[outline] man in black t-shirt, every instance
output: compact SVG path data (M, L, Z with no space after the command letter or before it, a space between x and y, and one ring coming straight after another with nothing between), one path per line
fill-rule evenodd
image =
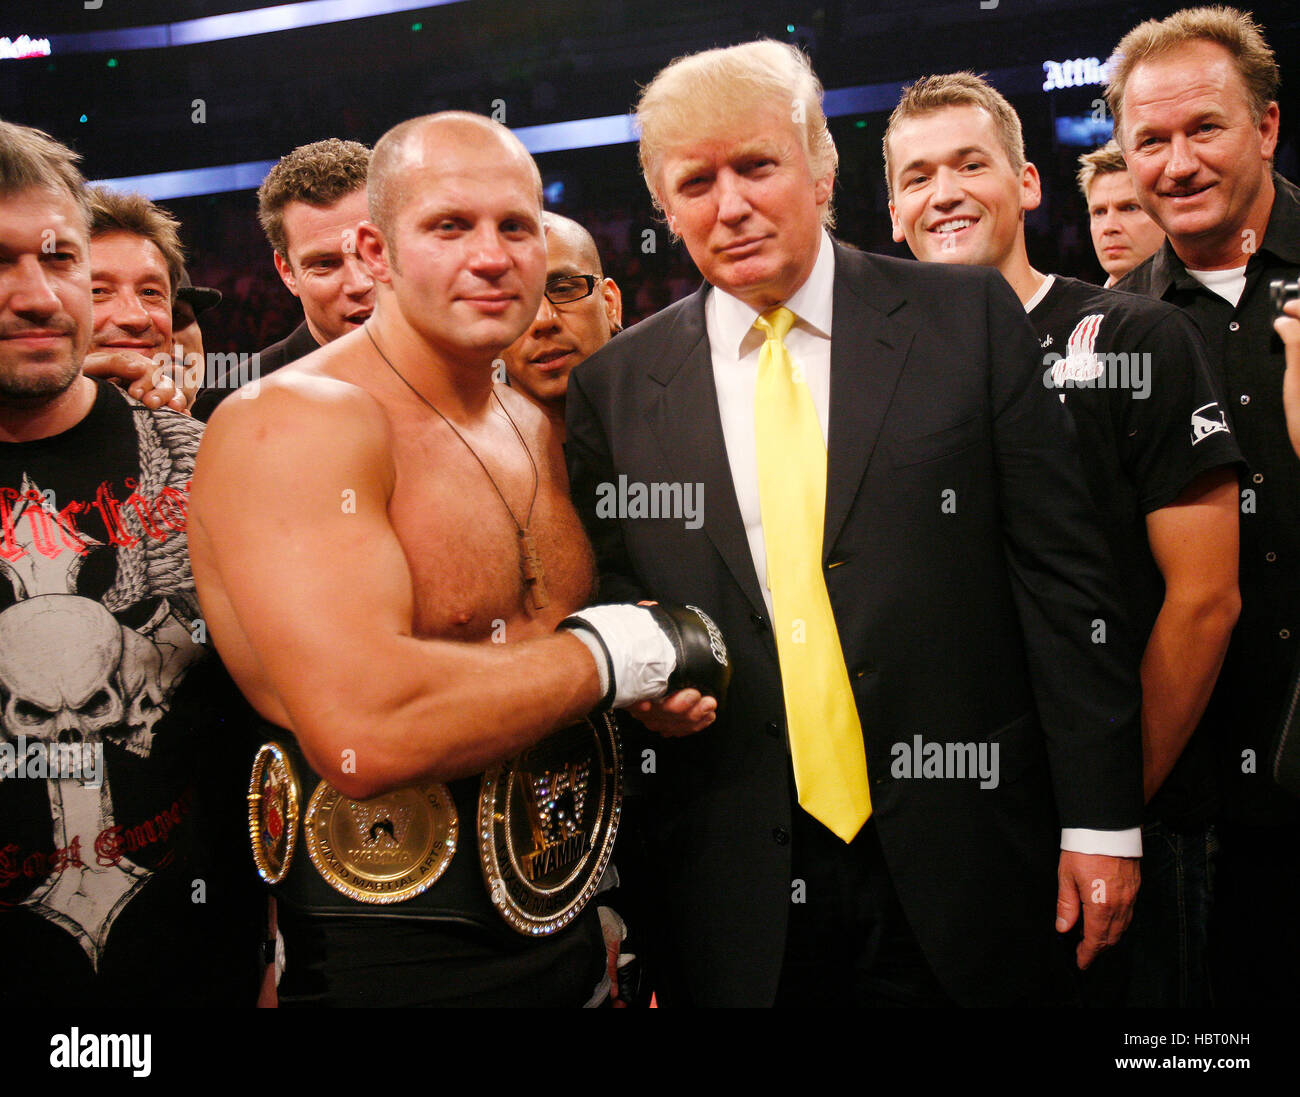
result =
M0 455L0 942L0 1004L150 1005L249 1004L256 998L258 909L251 870L226 852L240 849L239 757L213 747L226 736L221 720L239 700L206 641L187 556L187 498L201 427L180 413L148 408L81 371L91 333L89 210L73 153L38 131L0 122Z
M1300 189L1272 170L1280 129L1278 94L1281 69L1252 16L1232 8L1196 8L1137 25L1118 45L1106 93L1138 200L1168 236L1165 245L1123 279L1122 289L1169 303L1190 319L1205 339L1214 375L1224 391L1249 471L1241 490L1241 616L1205 719L1218 745L1224 807L1218 875L1220 894L1211 937L1216 990L1222 1003L1234 1005L1296 1005L1300 971L1300 802L1274 780L1270 751L1289 699L1288 684L1300 656L1300 461L1291 447L1283 407L1284 351L1272 326L1269 282L1300 277Z
M1044 385L1058 389L1078 432L1085 469L1122 580L1134 633L1147 639L1142 660L1144 781L1147 808L1142 835L1112 832L1113 853L1143 855L1143 888L1127 938L1082 985L1086 1000L1151 1005L1208 1004L1210 996L1205 956L1210 882L1205 868L1213 846L1214 782L1204 742L1193 735L1214 685L1238 611L1236 469L1240 457L1196 332L1173 308L1033 270L1026 254L1023 213L1041 200L1037 170L1025 160L1019 120L1005 98L979 77L960 73L923 79L905 91L886 132L885 153L895 240L906 241L918 259L997 267L1016 291L1041 339Z

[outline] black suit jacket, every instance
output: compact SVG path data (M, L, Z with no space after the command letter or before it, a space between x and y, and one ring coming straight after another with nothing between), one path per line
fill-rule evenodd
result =
M1071 426L1055 394L1044 385L1041 351L1019 303L997 271L909 262L858 253L837 245L824 544L825 576L864 732L874 817L891 876L916 938L945 990L958 1002L995 1004L1035 998L1051 965L1059 826L1116 829L1139 826L1142 800L1136 661L1125 634L1106 548L1092 513ZM791 896L791 776L777 651L731 482L707 340L703 290L621 335L573 372L568 395L568 451L574 499L598 554L602 602L650 597L700 605L720 624L732 653L734 677L718 722L699 735L669 740L651 736L628 753L648 788L648 832L668 1000L698 1004L771 1004L778 984ZM622 474L632 483L703 483L703 527L689 530L682 519L600 517L596 506ZM923 743L998 745L998 782L902 776L900 745L912 746Z
M264 377L292 361L298 360L317 350L320 346L304 320L290 335L258 352L259 377ZM235 390L224 376L212 381L197 397L192 412L194 417L205 422L209 420L218 405Z

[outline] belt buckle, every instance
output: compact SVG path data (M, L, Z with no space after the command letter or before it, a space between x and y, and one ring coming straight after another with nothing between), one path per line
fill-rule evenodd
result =
M617 725L612 715L605 713L556 732L518 756L487 771L482 780L478 809L480 863L491 901L507 924L523 935L534 937L556 933L574 920L593 896L612 854L622 806L623 762Z
M432 782L405 787L363 801L348 799L323 779L312 795L303 825L309 858L325 881L345 896L366 904L391 904L422 894L443 875L456 849L459 819L448 787Z
M287 875L296 849L301 799L299 783L286 751L279 743L269 742L260 747L254 758L248 795L249 811L249 827L252 855L259 874L267 884L278 885Z

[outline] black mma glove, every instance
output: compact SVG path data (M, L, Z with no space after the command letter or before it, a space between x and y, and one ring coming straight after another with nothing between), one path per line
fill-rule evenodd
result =
M558 627L570 630L587 645L597 663L604 696L599 708L624 708L641 701L658 699L681 689L692 688L723 701L731 673L725 642L715 623L700 608L673 604L644 606L614 604L589 607L564 619Z

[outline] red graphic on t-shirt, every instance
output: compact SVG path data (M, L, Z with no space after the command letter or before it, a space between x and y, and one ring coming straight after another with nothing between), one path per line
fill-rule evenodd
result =
M107 532L109 543L129 548L139 544L139 538L130 533L123 520L123 511L128 508L135 513L145 534L160 544L176 533L184 533L187 526L188 481L182 489L166 485L152 500L141 496L135 480L128 478L123 481L130 493L124 502L119 502L111 483L105 481L100 484L92 501L70 501L55 514L46 507L43 494L35 488L22 490L0 486L0 558L13 562L29 555L27 544L50 560L68 550L84 556L91 546L77 528L77 515L97 512ZM23 501L34 505L23 508L20 519L30 523L30 530L20 531L15 529L15 511Z

